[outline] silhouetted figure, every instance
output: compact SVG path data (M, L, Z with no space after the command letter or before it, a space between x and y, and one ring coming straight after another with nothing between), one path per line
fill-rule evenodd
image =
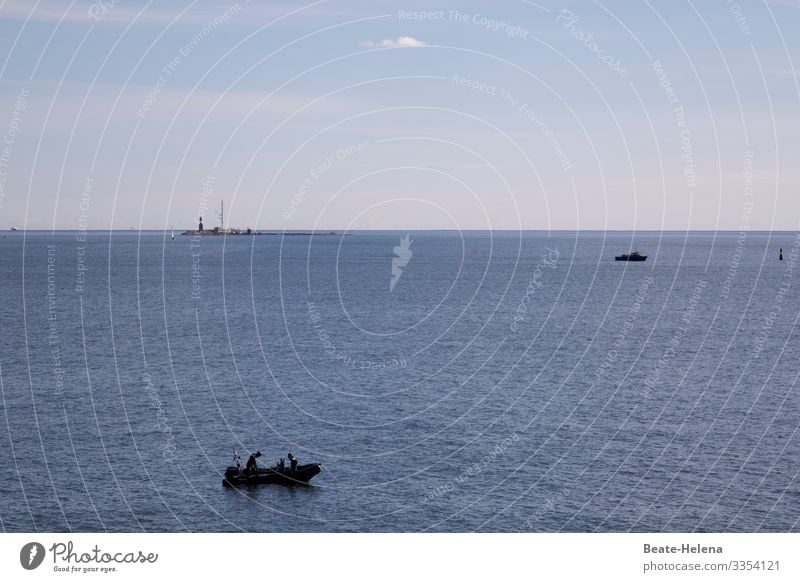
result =
M201 232L204 230L202 219L202 217L200 217L199 220L199 224L198 231Z
M783 259L782 248L780 248L779 255L779 260L782 261Z
M285 459L282 457L281 457L277 465L278 468L281 472L285 470Z
M246 468L246 472L249 474L256 474L258 471L257 459L261 456L260 450L255 453L251 454L247 461Z
M287 455L287 456L290 462L290 470L295 471L297 467L298 463L297 459L290 451Z

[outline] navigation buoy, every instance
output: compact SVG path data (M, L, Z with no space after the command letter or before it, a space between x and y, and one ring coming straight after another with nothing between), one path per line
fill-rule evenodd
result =
M780 248L779 253L779 260L782 261L783 259L782 248Z

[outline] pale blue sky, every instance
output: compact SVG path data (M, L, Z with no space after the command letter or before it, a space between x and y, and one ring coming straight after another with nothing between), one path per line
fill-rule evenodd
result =
M800 2L792 0L602 2L408 2L330 0L326 2L131 1L76 2L5 0L0 13L0 228L77 228L83 215L89 228L190 228L203 204L215 209L224 198L230 225L255 228L676 229L797 229L800 218L800 93L798 89ZM91 202L80 201L91 180ZM209 209L206 226L219 222Z

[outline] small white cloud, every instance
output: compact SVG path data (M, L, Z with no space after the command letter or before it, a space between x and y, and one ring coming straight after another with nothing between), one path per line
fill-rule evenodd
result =
M426 43L410 36L402 36L395 39L385 39L377 42L371 41L363 41L359 42L359 46L366 48L374 48L381 47L385 48L406 47L423 47L428 45Z

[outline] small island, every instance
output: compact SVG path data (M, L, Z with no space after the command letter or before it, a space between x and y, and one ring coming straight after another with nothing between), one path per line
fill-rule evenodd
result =
M224 227L224 201L221 201L219 214L220 220L220 225L210 230L205 230L203 223L203 218L199 216L198 226L197 230L188 230L182 233L182 235L199 236L219 236L248 235L259 235L260 233L254 231L250 228L243 230L239 228Z
M199 217L198 226L197 230L186 230L180 235L197 236L254 236L258 235L287 236L337 235L336 231L324 232L288 232L284 231L278 232L258 232L248 228L244 229L228 227L224 227L224 202L221 202L219 214L220 220L220 225L208 230L204 229L203 216Z

